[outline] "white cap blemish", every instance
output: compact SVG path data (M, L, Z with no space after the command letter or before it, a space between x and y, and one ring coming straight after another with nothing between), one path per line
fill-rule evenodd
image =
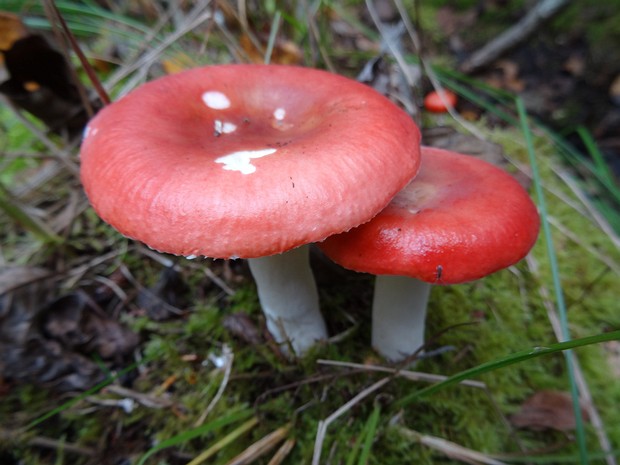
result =
M283 108L278 108L274 111L273 115L276 120L281 121L283 120L286 114L286 110Z
M223 122L220 120L215 120L214 123L214 129L216 133L220 134L225 133L223 134L228 134L233 132L238 128L235 124L227 122Z
M270 149L239 151L215 159L215 163L222 163L225 170L239 171L243 174L250 174L256 171L256 167L251 162L252 159L260 158L275 153L276 149Z
M231 103L227 96L223 93L218 91L207 91L202 94L202 100L208 107L212 109L221 110L226 109L230 107Z
M93 136L97 134L98 130L98 128L92 128L92 127L88 125L84 128L82 137L83 139L84 140L90 136Z

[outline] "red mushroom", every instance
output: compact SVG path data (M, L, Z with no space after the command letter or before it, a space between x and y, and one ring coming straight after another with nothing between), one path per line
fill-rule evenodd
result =
M457 95L452 91L445 89L441 89L439 90L434 90L427 94L423 102L426 110L433 113L444 113L457 104Z
M303 354L315 341L326 338L325 325L319 311L317 292L304 245L349 229L373 217L415 175L419 164L419 130L404 112L372 89L347 78L308 68L267 65L223 65L199 68L151 81L100 112L88 125L81 150L81 176L87 196L97 213L124 235L142 241L156 250L186 256L249 259L269 329L279 343L289 342L296 353Z
M372 342L374 347L388 359L399 360L412 354L424 345L424 324L430 284L456 284L478 279L515 263L524 257L535 243L539 228L539 218L536 208L527 193L513 177L493 165L473 157L423 146L420 171L414 180L396 196L384 210L370 221L348 232L330 237L320 244L321 249L335 262L346 268L377 275L374 293Z

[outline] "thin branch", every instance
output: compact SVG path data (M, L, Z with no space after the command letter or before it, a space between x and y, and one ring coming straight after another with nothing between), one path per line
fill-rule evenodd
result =
M462 72L469 73L476 71L490 64L507 51L524 41L547 21L559 12L570 3L569 0L541 0L519 21L494 39L479 50L475 52L459 66Z

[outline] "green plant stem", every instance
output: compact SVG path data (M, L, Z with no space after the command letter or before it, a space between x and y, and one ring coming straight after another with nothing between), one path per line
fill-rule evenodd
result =
M516 97L516 105L522 130L525 139L537 197L539 209L541 213L541 222L549 261L551 268L553 283L556 299L556 305L558 309L563 342L571 340L566 309L562 288L557 258L554 248L550 225L547 216L547 211L544 193L533 146L532 135L530 129L524 104L521 97ZM573 359L574 355L571 350L566 350L564 354L566 362L576 424L577 439L582 464L589 464L585 433L579 398L579 391L575 379Z
M395 407L403 407L422 397L432 394L444 388L478 376L485 373L535 358L583 346L616 340L620 340L620 330L607 333L572 340L553 344L546 346L541 346L518 352L505 357L493 360L463 371L449 377L443 381L427 387L406 396L400 399L395 402Z

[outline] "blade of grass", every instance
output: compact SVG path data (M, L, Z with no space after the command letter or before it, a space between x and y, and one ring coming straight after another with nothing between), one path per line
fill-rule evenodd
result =
M147 451L135 465L142 465L154 454L164 449L185 443L197 437L199 437L233 423L237 422L246 418L252 414L252 410L242 410L225 416L221 416L214 420L198 427L183 432L163 441ZM257 422L256 418L252 418L231 433L208 450L212 449L238 430L244 431L248 429L247 425L254 426ZM195 459L189 463L194 463ZM224 447L227 443L220 447Z
M396 401L394 405L397 407L403 407L410 404L418 399L432 394L451 385L457 384L464 380L474 378L488 372L535 358L583 346L616 340L620 340L620 330L607 333L575 339L546 346L541 346L526 350L517 352L507 356L484 363L456 374L439 383L423 388Z
M370 453L375 436L381 411L379 404L375 404L373 411L370 416L365 426L364 431L364 440L362 449L358 465L366 465L369 461Z
M279 10L276 10L272 23L269 37L268 42L265 53L264 60L264 64L270 64L271 59L275 44L279 27L280 27L281 14Z
M280 465L288 456L292 450L296 443L295 439L290 438L281 446L268 463L267 465Z
M585 146L594 163L594 167L601 181L605 181L605 185L609 186L610 190L614 191L616 196L620 199L620 189L615 183L614 176L612 172L597 145L590 131L583 126L578 126L577 132Z
M256 462L258 458L264 455L285 439L289 432L292 425L288 424L273 431L252 444L240 454L225 464L228 465L245 465Z
M545 238L547 254L551 269L557 309L559 313L563 340L567 341L571 340L565 302L561 283L558 263L553 242L544 193L533 144L532 136L529 125L524 103L521 97L517 97L516 102L521 128L525 139L540 213L543 232ZM564 353L572 398L576 425L577 441L579 446L580 456L583 464L588 464L588 452L579 398L579 392L575 378L572 351L566 349Z
M31 233L42 242L56 244L62 243L63 239L48 227L45 223L30 215L26 212L12 199L10 194L3 185L0 185L0 210L4 212L7 216Z
M376 430L380 413L380 408L376 403L373 410L373 411L368 418L360 434L347 458L346 465L353 465L356 463L360 465L366 464L372 444ZM360 450L362 451L360 456Z
M445 456L456 460L462 462L474 464L497 465L506 465L506 463L495 459L488 455L462 446L458 444L440 437L423 434L402 426L397 428L398 433L405 438L420 444L430 449L437 451Z
M365 437L366 424L361 435L355 442L350 452L347 457L346 465L354 465L361 449L362 443Z
M374 383L360 392L350 400L340 407L325 419L320 421L317 429L317 433L315 439L315 446L312 461L312 465L319 465L321 462L321 456L322 448L328 426L345 413L360 402L369 395L382 387L389 382L392 378L386 377Z
M258 419L254 417L249 420L218 441L212 446L187 463L187 465L198 465L202 463L249 431L258 423Z

